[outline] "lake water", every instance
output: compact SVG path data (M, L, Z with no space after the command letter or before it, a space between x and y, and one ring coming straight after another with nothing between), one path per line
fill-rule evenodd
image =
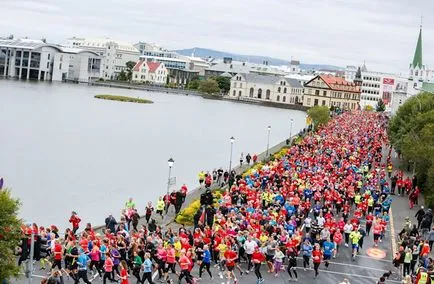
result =
M235 136L233 160L236 165L242 152L259 153L267 148L267 126L271 125L270 147L289 137L289 119L294 118L293 134L303 128L305 123L305 112L279 109L221 101L208 100L198 97L71 84L31 82L0 80L0 177L5 177L5 183L22 202L21 216L24 220L44 225L56 224L62 229L68 225L67 221L72 210L77 211L84 223L101 224L109 212L117 216L129 196L134 197L141 213L149 200L155 202L159 196L165 193L168 174L167 160L172 156L175 161L171 174L177 178L177 189L185 182L190 190L197 186L197 175L200 170L212 170L221 166L228 169L230 153L230 137ZM152 100L155 104L134 104L94 99L93 95L106 93L146 98Z

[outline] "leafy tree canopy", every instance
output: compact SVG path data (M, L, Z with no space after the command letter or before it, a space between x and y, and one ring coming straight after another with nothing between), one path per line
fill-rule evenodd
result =
M18 275L19 269L14 253L15 249L19 244L21 237L21 221L17 216L20 205L19 201L11 196L10 191L4 189L0 191L0 281L14 277Z
M317 129L322 126L327 124L330 119L329 107L325 106L315 106L311 108L307 111L307 112L309 116L312 120L314 124L315 129Z
M386 107L382 99L380 99L377 104L376 109L377 112L384 112Z
M210 94L214 94L219 92L219 86L216 80L212 79L208 79L206 80L200 81L199 86L199 91L203 93Z

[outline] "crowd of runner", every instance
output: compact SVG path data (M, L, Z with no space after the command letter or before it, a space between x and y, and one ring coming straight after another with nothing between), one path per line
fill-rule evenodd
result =
M364 238L373 238L375 246L384 239L389 220L389 213L396 184L400 181L400 189L406 189L408 180L398 175L395 182L389 183L390 157L383 157L383 147L387 147L386 118L376 113L354 112L339 115L315 133L306 135L300 144L291 146L284 157L270 161L261 168L244 175L237 175L232 171L225 179L224 174L199 175L199 179L209 188L208 176L215 183L220 176L224 179L233 181L222 195L216 208L210 189L201 198L201 208L196 215L193 229L182 227L178 230L158 226L154 219L158 213L161 217L172 203L178 213L181 206L175 200L185 201L186 187L170 196L162 197L157 201L155 211L151 202L145 208L146 224L138 228L139 213L133 198L127 201L119 223L111 214L105 221L106 227L102 233L95 232L89 223L80 233L80 218L74 211L69 220L72 226L62 237L54 226L43 228L34 224L23 229L25 243L32 231L41 238L46 239L49 247L48 257L39 256L42 268L54 269L55 275L46 281L60 281L60 275L66 275L78 283L82 280L86 283L99 277L106 281L117 281L126 284L134 277L138 283L152 282L153 271L158 271L157 281L168 283L175 279L191 283L216 277L235 283L246 273L255 273L258 283L264 282L262 267L265 263L267 272L277 277L287 275L290 281L297 281L300 272L295 268L302 266L305 270L313 268L313 277L317 277L322 263L328 269L331 259L346 249L351 250L353 261L363 247ZM409 270L406 265L408 249L421 243L423 252L427 252L434 241L434 231L424 233L432 238L432 242L422 241L419 233L413 241L413 233L406 228L401 235L404 251L404 277ZM411 264L409 269L420 277L419 271L415 271L415 265ZM421 215L431 214L430 228L433 214L428 210ZM194 266L199 267L198 273L191 272ZM423 216L420 226L426 228ZM425 266L433 264L430 258Z

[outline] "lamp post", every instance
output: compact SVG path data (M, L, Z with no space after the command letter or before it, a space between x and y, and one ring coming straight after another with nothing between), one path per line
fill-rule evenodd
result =
M174 163L174 162L173 158L171 158L168 160L169 172L167 184L167 196L169 196L170 181L171 177L171 169Z
M28 278L29 284L33 283L32 282L33 274L33 261L34 257L35 239L35 235L33 230L32 229L31 238L31 242L29 259L26 264L26 275Z
M234 139L233 135L230 139L231 148L230 155L229 171L229 175L231 173L232 159L233 149L233 145L235 141L235 137Z
M268 126L267 129L268 132L267 143L266 158L268 158L269 154L269 142L270 138L271 126Z
M290 136L289 134L290 145L292 145L292 130L293 122L293 118L290 118Z

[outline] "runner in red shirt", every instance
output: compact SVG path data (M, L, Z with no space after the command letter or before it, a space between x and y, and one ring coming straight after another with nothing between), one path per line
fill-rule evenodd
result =
M232 275L235 283L237 283L237 279L235 275L234 270L237 258L238 258L238 254L230 247L229 248L224 254L224 257L226 261L227 273L228 283L230 280Z
M54 253L54 261L52 265L52 269L56 267L57 266L60 271L62 270L61 263L62 258L63 254L63 249L61 245L60 244L59 240L55 240L54 250L53 255Z
M263 253L260 252L258 247L256 247L254 252L251 257L254 265L255 270L255 274L258 280L258 283L260 283L264 282L264 280L260 271L261 265L266 259Z
M321 262L322 257L322 253L318 244L316 244L314 249L312 253L313 262L314 264L315 278L319 275L318 269Z
M79 225L81 221L81 219L80 219L75 211L72 211L71 217L70 217L69 221L72 225L72 229L75 236L77 230L79 229Z

